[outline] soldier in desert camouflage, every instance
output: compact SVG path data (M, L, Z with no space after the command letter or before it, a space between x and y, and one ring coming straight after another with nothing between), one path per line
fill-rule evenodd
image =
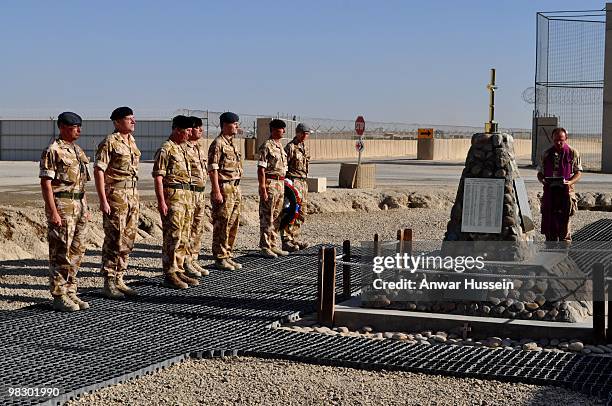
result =
M222 270L236 270L241 269L242 265L232 260L232 252L238 230L242 198L239 184L243 171L242 167L241 154L234 140L239 128L239 118L237 114L230 112L224 112L220 117L221 134L213 140L208 151L208 168L211 185L211 195L213 227L212 253L215 260L215 266Z
M260 224L260 239L259 246L264 257L271 258L288 255L287 251L281 250L280 229L281 214L284 197L284 181L287 168L287 155L281 143L282 136L285 132L286 123L279 119L274 119L269 122L270 138L260 146L259 150L257 166L260 202L259 206Z
M205 225L208 220L205 210L205 186L207 178L207 152L205 146L202 141L203 125L202 118L191 116L192 125L190 137L186 145L191 165L191 188L193 197L193 201L191 209L191 222L187 248L188 254L185 259L184 267L188 276L198 277L204 275L208 275L209 271L201 267L198 262L199 255L202 243L202 237Z
M187 149L187 142L191 133L192 120L186 116L178 115L172 119L172 133L169 139L165 141L155 155L152 174L154 182L159 211L162 221L163 236L162 257L162 267L166 286L179 289L185 289L199 284L198 280L185 274L184 263L189 254L187 246L190 234L191 220L190 216L193 199L191 188L191 163Z
M139 214L139 196L137 188L138 174L138 169L141 153L136 144L133 135L135 124L134 112L128 107L119 107L113 111L110 117L115 127L115 131L109 135L98 145L95 160L94 174L97 192L103 217L103 226L105 235L102 251L102 264L101 271L104 277L104 287L103 292L108 298L117 299L136 295L135 291L127 286L123 279L128 267L129 256L133 248L138 226Z
M296 127L296 134L292 141L285 146L288 162L288 169L286 175L288 179L292 180L294 187L298 190L301 195L302 203L301 217L295 220L294 224L289 224L283 231L283 249L292 252L307 248L309 244L297 240L300 230L300 228L305 219L305 208L308 189L307 180L308 172L308 168L310 157L309 152L304 143L311 131L310 127L304 123L299 123Z
M48 226L49 260L49 270L50 290L53 297L53 306L55 310L69 312L88 309L90 304L77 297L77 273L85 251L85 240L87 232L87 224L90 218L85 193L85 183L90 180L88 166L89 160L83 151L75 142L80 136L82 120L76 113L64 112L58 116L57 123L60 135L43 151L40 162L40 172L41 186Z

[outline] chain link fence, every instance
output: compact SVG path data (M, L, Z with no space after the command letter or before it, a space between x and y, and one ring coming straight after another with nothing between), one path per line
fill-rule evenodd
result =
M534 116L539 117L557 117L561 126L567 129L570 135L570 144L575 146L581 154L584 166L589 169L601 170L601 160L603 101L603 81L605 34L605 10L589 10L585 11L537 12L535 99Z
M24 114L20 117L0 117L0 160L38 160L41 150L57 135L56 116L37 113ZM207 138L212 139L220 133L219 116L223 113L205 110L179 109L172 114L143 112L136 109L136 136L144 159L151 159L159 146L171 133L170 122L172 116L178 114L193 115L203 118ZM312 129L311 138L322 140L340 139L351 140L357 138L354 120L341 120L298 116L283 114L249 114L239 113L241 122L241 133L238 138L255 138L258 118L273 117L308 123ZM443 139L458 138L469 139L475 133L483 132L483 127L440 125L425 123L402 123L366 121L365 139L382 140L404 140L417 139L418 128L435 128L435 138ZM113 131L113 125L108 117L104 117L104 113L92 113L84 117L83 130L79 143L89 156L93 156L96 146L107 135ZM527 129L516 129L508 128L501 130L513 135L517 139L531 139L531 131Z
M440 125L425 123L374 122L366 120L366 129L364 133L364 139L417 139L418 128L435 128L435 138L470 138L475 133L484 132L484 127ZM310 137L322 139L328 138L339 139L352 139L356 137L354 120L344 120L307 117L286 114L258 115L237 113L240 117L240 123L243 138L255 137L257 118L272 117L308 123L312 129ZM179 109L174 114L194 115L203 118L208 136L212 137L219 133L219 117L221 113L205 110ZM521 139L531 139L531 129L510 128L504 128L500 130Z

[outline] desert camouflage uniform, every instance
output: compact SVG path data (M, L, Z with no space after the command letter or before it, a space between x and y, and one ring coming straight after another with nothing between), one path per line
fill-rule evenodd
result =
M48 223L49 263L50 289L52 296L58 296L77 292L77 283L76 276L85 251L85 241L88 227L86 216L88 209L84 194L86 181L91 180L88 168L89 160L81 148L74 143L68 143L61 139L56 139L43 152L40 161L40 178L50 178L56 207L62 221L62 226L57 226L51 223L51 211L45 210Z
M186 143L178 144L170 139L163 143L155 155L152 174L154 178L159 175L163 176L163 192L168 211L166 216L162 216L163 239L162 256L162 265L164 274L170 274L184 271L185 258L188 254L187 244L190 233L191 217L192 193L190 189L191 177L191 168Z
M188 246L189 260L194 261L198 260L205 223L208 219L205 210L205 196L204 191L207 178L207 155L202 140L199 140L194 143L187 143L189 157L191 164L191 186L193 194L193 201L191 209L191 221L190 234L188 240Z
M286 177L292 180L295 187L301 194L302 202L302 214L301 219L297 219L294 223L287 226L283 232L283 242L295 245L300 229L301 225L305 219L305 209L308 187L306 181L308 174L310 155L303 142L301 143L295 138L284 147L287 154L288 166Z
M280 239L279 237L281 214L284 198L284 179L287 168L287 155L281 144L272 139L268 139L259 149L259 157L257 165L265 169L265 186L268 197L267 201L260 198L259 208L260 220L260 239L259 246L263 249L269 249L275 247L280 248Z
M212 252L216 260L231 258L231 254L235 241L239 224L242 197L239 184L243 171L242 167L241 154L233 139L229 140L221 134L211 144L208 151L208 171L217 170L220 190L223 197L223 202L219 204L212 201L212 207L213 231Z
M138 227L139 213L139 196L137 188L138 174L138 167L141 154L135 143L134 137L130 134L127 143L119 132L114 132L98 145L96 156L95 167L104 171L105 193L111 210L110 215L103 214L103 225L105 237L102 249L102 274L109 278L116 277L120 278L127 270L129 256L133 248Z

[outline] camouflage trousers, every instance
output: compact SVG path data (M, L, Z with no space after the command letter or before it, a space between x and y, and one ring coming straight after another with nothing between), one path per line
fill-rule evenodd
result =
M164 196L168 211L166 216L162 216L163 239L162 254L162 267L164 274L170 274L178 272L184 272L184 263L188 253L188 243L190 234L191 218L192 192L189 190L164 188Z
M189 259L196 262L198 259L202 243L202 237L203 235L205 222L209 220L205 211L205 196L204 192L192 191L193 197L190 233L188 240L188 247Z
M219 204L212 201L213 236L212 247L212 254L215 259L231 258L231 252L234 246L239 226L242 196L241 195L240 187L229 182L222 182L220 185L220 190L223 197L223 202Z
M105 235L102 251L102 267L101 271L104 276L109 277L120 276L127 271L129 256L133 249L135 237L138 229L139 213L139 195L137 189L133 188L113 188L112 186L106 188L106 195L111 210L110 215L103 214L103 227Z
M280 246L280 240L279 236L281 215L284 198L284 181L267 178L265 185L268 197L266 201L260 198L259 206L260 226L260 236L259 247L263 249L267 249Z
M308 189L307 183L305 179L294 179L293 182L296 189L300 192L302 200L302 204L301 219L296 219L293 224L289 224L283 231L283 243L288 244L295 244L298 240L298 236L300 232L300 228L302 224L305 220L306 212L305 208Z
M76 276L85 252L85 240L87 236L88 223L85 217L87 210L87 206L84 201L60 198L55 198L55 203L62 221L61 226L53 225L48 221L49 267L50 292L54 296L59 296L68 293L77 293L77 283ZM50 213L46 213L48 220L52 217Z

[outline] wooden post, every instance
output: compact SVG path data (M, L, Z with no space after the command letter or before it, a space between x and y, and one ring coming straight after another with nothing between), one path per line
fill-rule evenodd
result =
M608 313L608 326L606 338L607 343L612 343L612 280L606 280L607 284L607 297L608 307L607 305ZM611 276L609 271L604 273L609 277Z
M398 252L402 257L406 253L411 256L412 252L412 229L401 229L397 231L398 247ZM400 272L398 268L394 272L394 281L400 281Z
M404 233L403 237L404 243L404 252L407 252L410 256L412 253L413 244L412 246L413 239L413 230L411 229L403 229Z
M323 288L322 297L321 314L320 323L332 326L334 321L335 301L335 291L336 269L336 247L325 247L323 257L322 288Z
M600 263L593 264L592 275L593 301L593 338L595 343L601 343L606 341L606 329L605 325L606 321L605 310L605 285L604 266Z
M343 296L347 297L351 297L351 266L346 263L350 261L351 257L351 247L350 240L345 240L343 243L343 260L345 263L342 267L343 271L342 275L343 287Z
M374 234L373 254L375 256L379 256L380 254L380 249L379 236L376 232L376 234Z
M405 253L411 254L412 250L412 246L413 236L412 229L402 229L397 231L398 246L399 246L398 252L403 255Z
M322 314L323 290L323 280L324 266L325 252L323 247L320 246L318 256L318 263L317 286L317 296L316 309L319 321L321 320Z

